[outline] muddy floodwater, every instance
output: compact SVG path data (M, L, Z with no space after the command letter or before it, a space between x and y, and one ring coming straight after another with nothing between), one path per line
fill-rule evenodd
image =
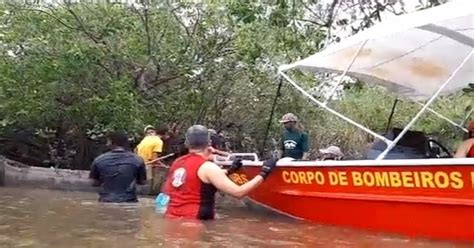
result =
M220 204L219 209L220 219L202 224L198 223L166 220L160 215L155 213L152 199L142 198L140 203L123 205L111 204L99 204L96 200L97 196L93 193L57 191L37 189L7 188L0 188L0 247L31 247L38 248L63 247L67 248L80 247L116 248L143 247L332 247L381 247L385 248L414 247L474 247L474 244L453 243L419 239L410 239L398 236L373 233L345 228L326 226L302 222L285 218L265 215L249 211L244 207L233 204Z

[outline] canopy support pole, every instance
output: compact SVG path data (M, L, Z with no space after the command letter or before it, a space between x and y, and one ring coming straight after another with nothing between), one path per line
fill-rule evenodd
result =
M464 126L469 119L469 118L474 111L474 109L471 109L467 115L466 116L461 123L462 126Z
M387 147L376 159L377 160L381 160L385 158L385 157L393 148L400 140L404 135L415 123L421 116L438 97L441 93L444 88L448 85L458 72L460 70L473 54L473 51L471 51L451 74L448 79L444 82L428 101L423 107L407 125L393 141L393 142L389 143Z
M428 111L440 118L446 121L452 125L459 128L465 132L467 133L469 131L461 124L463 123L458 124L453 121L450 119L442 115L434 110L430 108L427 108ZM424 104L419 102L416 103L422 106L424 106Z
M351 59L350 63L348 64L343 72L340 77L337 83L334 87L329 95L323 103L325 106L329 102L337 91L337 89L342 82L344 78L347 74L350 69L354 63L356 59L366 44L368 40L363 41L356 51Z
M383 136L378 134L371 130L358 123L347 117L332 109L328 107L322 102L321 102L316 99L302 88L294 81L282 71L278 73L283 77L299 91L304 95L321 107L325 109L329 112L340 118L353 125L366 132L383 141L389 145L393 142L392 141Z

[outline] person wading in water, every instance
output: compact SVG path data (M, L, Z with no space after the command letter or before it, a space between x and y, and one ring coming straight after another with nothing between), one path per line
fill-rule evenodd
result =
M108 134L107 145L111 150L108 152L101 155L94 160L91 169L89 177L93 180L93 185L101 188L99 195L99 202L112 202L116 203L127 202L137 202L138 200L136 194L136 184L140 184L142 185L146 183L146 174L144 162L141 158L129 150L128 136L122 132L115 132Z
M164 154L164 141L169 138L168 129L167 127L163 125L156 128L153 126L149 125L145 127L144 132L145 136L142 140L137 146L135 150L138 155L145 161L147 175L147 179L151 181L150 186L150 194L154 195L160 191L163 182L166 176L167 169L166 171L165 166L162 162L157 160Z
M171 167L166 181L164 187L164 191L170 198L168 206L164 216L167 218L179 218L205 220L215 219L215 192L219 190L234 197L241 198L259 186L272 171L275 168L277 160L273 159L265 161L259 174L249 181L244 184L239 186L230 180L227 176L238 170L242 165L241 160L235 160L230 168L225 170L221 168L216 164L207 160L212 155L209 146L210 136L207 128L201 125L194 125L187 130L185 137L185 143L190 153L183 156L174 161Z

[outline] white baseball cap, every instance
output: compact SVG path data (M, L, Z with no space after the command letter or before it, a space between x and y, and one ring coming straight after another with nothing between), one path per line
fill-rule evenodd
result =
M283 116L279 122L282 123L293 122L297 122L298 120L297 116L292 113L288 113L284 115Z
M151 130L156 130L154 126L152 125L147 125L146 127L145 125L144 132L145 134L148 130L153 129Z
M335 146L330 146L324 149L319 149L319 152L323 154L329 154L339 156L339 157L343 157L344 155L341 151L339 147Z

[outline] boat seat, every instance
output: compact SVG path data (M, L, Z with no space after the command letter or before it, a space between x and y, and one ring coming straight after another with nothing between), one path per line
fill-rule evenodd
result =
M401 139L397 144L387 155L384 159L417 159L428 158L429 150L429 140L427 136L422 132L418 131L408 131ZM378 155L384 151L387 147L386 143L378 139L372 146L369 150L366 157L368 159L376 159ZM395 139L400 133L403 130L399 128L392 128L388 133L383 136L391 140Z

